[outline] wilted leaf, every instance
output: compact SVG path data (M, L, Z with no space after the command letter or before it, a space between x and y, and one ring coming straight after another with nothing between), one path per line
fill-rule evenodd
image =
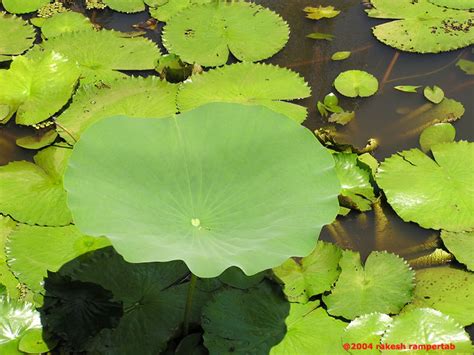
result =
M332 6L321 6L321 5L318 7L305 7L303 11L306 12L306 17L310 19L319 20L323 18L332 18L337 16L340 12L340 11L336 9Z
M422 87L421 86L403 85L401 86L396 86L394 87L395 89L403 92L412 93L416 93L418 88Z
M317 32L313 32L315 33L311 33L306 36L307 38L319 40L325 40L332 41L335 37L334 35L325 33Z

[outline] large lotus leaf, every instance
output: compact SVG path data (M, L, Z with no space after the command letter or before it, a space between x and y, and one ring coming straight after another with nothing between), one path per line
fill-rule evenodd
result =
M284 285L284 292L290 302L295 302L306 303L311 297L322 293L329 290L337 279L340 273L339 263L342 253L341 249L334 244L318 241L318 244L312 253L298 261L291 258L278 267L273 269L274 274Z
M290 312L285 321L287 327L287 331L282 341L271 349L270 355L307 354L329 354L333 355L342 354L347 354L342 346L341 337L347 324L328 315L325 310L319 307L319 301L314 301L304 305L292 303L290 307Z
M370 172L358 166L358 158L357 154L337 153L334 156L336 173L342 186L341 197L342 203L344 206L362 211L367 211L371 209L371 205L376 199L373 188L370 182Z
M361 353L366 354L380 354L380 350L377 349L377 344L379 344L381 339L387 328L392 323L392 318L386 314L378 313L372 313L363 315L354 319L346 328L342 338L344 343L353 344L367 344L367 349L355 349L351 351L351 345L349 348L348 353L355 354Z
M0 354L11 355L24 354L18 350L18 345L22 337L31 329L41 329L41 322L39 314L35 309L33 305L29 303L18 301L8 298L0 297Z
M369 16L379 18L400 19L378 25L373 28L374 35L382 42L403 51L427 53L435 53L462 48L474 43L474 26L472 26L474 15L468 11L448 9L434 5L427 0L400 0L396 1L388 0L372 0L374 8L368 11Z
M71 104L57 119L57 129L61 137L71 144L78 139L86 128L103 118L118 115L126 115L130 117L169 117L177 111L175 101L177 89L177 85L170 84L155 77L141 78L133 78L121 79L114 81L108 86L82 86L76 93Z
M71 150L53 147L49 147L39 152L34 158L36 164L24 161L12 162L5 166L0 167L0 208L0 212L9 215L16 220L22 223L55 226L66 225L71 222L71 214L66 204L66 193L63 187L62 178Z
M340 275L331 293L323 297L323 301L327 305L328 313L335 316L341 316L347 319L352 319L367 313L375 312L397 314L403 306L411 300L414 285L413 281L414 273L403 259L393 254L385 252L372 252L367 259L364 267L362 267L359 253L347 250L343 254L339 264L342 270Z
M442 344L446 346L452 344L455 348L445 349L444 352L439 349L420 351L411 350L410 353L425 354L449 354L453 353L460 354L472 354L472 345L468 334L454 319L438 311L428 308L419 308L395 317L382 339L382 344L403 344L407 347L410 345L427 345ZM384 351L383 354L406 354L410 351L407 348L399 351L393 350Z
M457 142L437 144L431 148L435 161L417 149L399 152L387 159L380 165L376 178L378 184L384 191L388 201L395 211L403 220L415 222L425 228L442 229L453 231L473 230L474 226L474 177L472 167L474 163L474 143L462 141Z
M306 119L307 111L304 107L280 100L292 100L310 97L311 91L304 79L293 71L273 65L249 63L238 63L208 71L202 74L195 74L181 86L177 96L178 107L181 112L212 102L231 102L252 105L262 105L287 116L300 123Z
M474 232L453 232L441 231L441 237L445 246L455 257L459 262L465 264L469 270L474 271Z
M7 247L7 256L10 268L21 282L25 284L34 292L39 292L43 290L43 278L47 276L48 271L57 271L62 265L78 256L90 251L105 247L110 244L107 239L90 237L84 235L78 231L76 227L72 225L64 227L40 227L36 226L20 225L8 238Z
M422 307L428 307L436 309L454 318L462 325L469 325L474 323L474 274L472 273L446 266L447 267L439 267L417 270L416 275L416 284L413 302L415 306Z
M77 12L68 11L55 14L51 17L47 18L41 26L41 32L45 38L50 38L58 36L64 33L76 32L83 31L91 30L94 28L89 18Z
M131 264L126 262L111 248L106 248L80 257L72 262L67 264L59 271L60 275L69 276L73 279L85 283L97 284L113 293L114 299L123 303L123 315L114 329L102 329L86 347L91 353L110 354L136 354L137 349L146 354L159 353L164 347L168 339L178 329L183 319L188 283L175 285L189 272L183 262L157 263L147 263ZM209 299L209 295L196 290L195 297ZM83 325L75 323L75 328ZM61 316L58 311L55 316ZM88 327L92 333L92 327Z
M80 73L75 63L69 60L62 55L54 51L38 60L33 60L23 57L15 57L9 70L0 70L0 104L9 107L8 117L17 111L16 118L16 122L20 124L31 125L43 121L61 109L67 102L71 96Z
M195 4L201 4L210 3L214 0L162 0L161 2L158 0L155 7L150 7L149 11L150 11L151 16L161 21L166 22L172 17L181 11Z
M20 14L28 13L33 12L39 9L50 2L50 0L2 0L2 4L5 9L6 10L11 13Z
M99 81L108 82L124 75L116 71L121 70L141 70L154 69L156 62L160 56L160 51L153 42L147 39L139 37L121 37L121 32L103 30L101 31L85 31L66 33L43 42L38 45L37 49L31 51L31 56L41 56L41 51L49 52L54 51L58 52L75 61L79 64L82 75L81 83L95 82Z
M18 288L19 282L8 267L5 252L5 244L8 237L15 228L16 224L11 218L0 215L0 285L4 286L7 293L11 298L18 298L19 294L19 290Z
M17 55L21 54L32 46L35 38L35 31L33 27L19 17L9 15L0 12L0 56L7 55Z
M470 9L474 9L474 4L472 0L428 0L432 3L439 6L443 6L449 8L460 9L464 9L468 10Z
M163 42L169 52L177 54L186 62L199 64L205 66L218 66L226 63L230 54L242 61L259 61L270 57L283 48L289 37L289 29L287 23L278 15L270 10L253 3L239 2L228 3L224 2L214 3L191 6L171 18L164 29Z
M225 289L216 294L204 307L202 317L202 326L204 330L204 344L211 354L267 354L271 348L282 340L286 332L285 319L288 315L290 306L269 283L263 282L257 287L245 291L234 289Z
M75 147L66 175L65 185L69 195L69 204L79 229L88 235L109 237L114 247L130 262L184 260L193 273L201 277L215 277L231 266L237 266L250 275L281 264L290 256L305 256L313 250L321 227L333 220L338 210L337 196L339 188L331 156L307 129L264 107L216 103L203 106L178 116L166 119L143 119L118 117L102 120L87 130Z

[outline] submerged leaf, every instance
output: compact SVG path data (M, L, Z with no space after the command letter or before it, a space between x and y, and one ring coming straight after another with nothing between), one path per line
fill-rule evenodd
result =
M218 4L212 3L188 7L170 19L164 29L163 38L163 43L170 53L175 53L188 63L195 63L205 66L218 66L226 63L230 53L240 61L259 61L270 57L283 48L289 37L289 29L287 24L280 16L266 8L256 4L243 2L222 2Z
M281 265L273 269L273 273L284 285L284 292L290 302L306 303L312 297L329 290L336 280L340 273L338 265L342 254L340 248L333 244L318 241L318 244L311 254L303 258L299 261L290 258Z
M126 115L130 117L143 117L158 118L170 116L176 113L176 95L178 87L151 76L147 78L131 77L114 81L107 86L82 86L76 93L71 104L57 119L57 130L60 136L72 145L78 140L85 129L103 118L118 115Z
M48 225L53 226L66 225L71 222L71 215L66 203L66 193L63 188L62 179L71 150L49 147L36 154L34 158L36 164L24 161L18 161L12 162L5 166L0 167L0 208L0 212L11 216L18 221L29 224Z
M333 18L337 16L340 12L340 11L336 9L332 6L321 6L321 5L318 7L305 7L303 11L306 12L306 17L310 19L318 20L324 18Z
M43 134L39 135L39 134L31 136L27 136L20 138L16 139L16 144L21 147L27 149L40 149L49 145L53 143L56 139L58 135L55 130L50 130Z
M71 96L79 75L79 71L75 63L70 61L62 55L56 52L52 52L38 60L33 60L23 57L16 57L13 61L9 70L0 70L0 105L5 105L9 106L9 117L17 110L16 121L19 124L30 125L38 123L48 118L62 108L67 102Z
M345 250L339 264L342 271L330 295L323 296L323 302L327 305L328 313L335 316L341 316L347 319L353 319L361 315L372 312L391 313L398 313L406 303L412 299L413 281L414 273L403 259L395 255L384 252L372 252L367 259L364 267L362 267L359 253Z
M467 60L463 59L460 59L456 64L456 66L460 68L462 70L467 74L470 75L474 75L474 61Z
M431 150L435 160L430 158L418 149L414 149L400 152L387 159L380 165L376 179L379 186L383 189L388 201L397 214L405 221L415 222L425 228L442 229L453 231L462 231L474 229L474 182L472 168L474 160L474 143L461 142L443 143L432 146Z
M307 112L304 107L291 103L283 101L299 99L308 97L311 93L309 86L300 75L285 68L266 64L246 63L238 63L191 76L180 88L177 98L179 111L183 112L211 102L220 102L239 103L249 105L263 105L274 111L286 115L300 124L305 120Z
M425 87L423 92L426 99L436 104L439 104L444 98L444 91L436 85L432 87Z
M344 60L350 57L351 56L351 52L349 51L338 51L340 52L335 52L331 57L331 58L333 61L337 61Z
M345 111L341 112L336 112L331 114L328 119L328 122L335 123L337 123L341 125L345 125L347 124L355 118L355 111Z
M68 11L69 12L58 13L46 19L45 20L40 27L42 33L45 38L49 38L56 37L64 33L78 32L91 30L94 28L92 24L89 19L85 16L77 12Z
M2 0L2 4L5 9L6 10L11 13L19 14L23 14L33 12L39 9L50 2L50 0Z
M371 4L375 7L368 11L369 16L378 18L393 19L397 20L378 25L373 28L373 32L377 39L386 44L404 51L426 53L435 53L462 48L474 43L474 28L473 24L474 14L467 11L448 9L434 5L427 0L419 0L415 1L409 0L372 0Z
M441 237L445 246L455 257L457 261L466 265L469 270L474 271L474 232L453 232L441 231Z
M412 93L416 93L418 88L422 87L421 86L403 85L401 86L396 86L394 87L395 89L403 92Z
M0 12L0 56L5 56L20 55L32 46L35 38L35 29L25 21L18 17L10 15Z
M66 175L65 183L68 193L69 206L74 212L74 220L79 229L88 235L109 237L115 249L131 262L163 261L180 259L185 261L195 275L202 277L215 277L231 266L239 266L248 276L278 265L291 256L305 256L314 248L321 227L334 219L338 210L337 196L339 188L331 156L307 129L264 107L220 103L206 105L178 116L162 119L134 119L123 117L114 117L100 121L87 130L75 147ZM136 158L136 151L140 151L140 159Z
M335 37L334 35L325 33L318 32L314 32L309 34L305 37L312 39L321 40L325 40L332 41Z
M366 97L374 95L378 89L378 82L376 78L372 75L364 71L356 70L348 70L338 75L334 82L334 85L338 92L345 96L350 97Z
M430 126L423 130L420 136L419 141L420 146L422 151L426 153L430 151L432 146L441 143L446 143L453 142L455 138L456 131L453 125L449 123L437 123L436 125Z

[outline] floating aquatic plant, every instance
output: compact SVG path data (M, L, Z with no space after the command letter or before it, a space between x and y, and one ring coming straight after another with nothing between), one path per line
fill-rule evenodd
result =
M474 192L474 184L471 167L474 160L474 143L461 141L457 142L437 144L431 147L434 158L433 160L418 149L403 151L393 155L382 163L379 168L376 179L378 184L383 190L389 203L400 217L405 221L415 222L425 228L442 229L453 231L464 231L474 229L474 202L471 197Z
M339 74L335 80L334 85L337 91L343 95L349 97L366 97L374 95L378 89L378 82L376 78L372 75L364 71L358 70L349 70Z
M407 85L399 85L401 86L396 86L394 87L395 89L403 92L412 93L416 93L418 88L422 87L421 86Z
M9 295L13 299L19 299L21 295L20 296L20 292L19 282L13 274L7 264L7 259L5 253L5 244L9 236L16 226L16 222L9 217L6 217L0 214L0 295Z
M374 312L375 313L365 314L356 318L346 327L342 337L343 342L351 344L348 350L352 355L360 352L375 354L380 354L380 350L376 348L380 341L388 326L392 323L393 319L386 314ZM361 344L361 347L365 345L365 349L352 348L352 344Z
M316 238L322 226L332 221L338 210L337 196L339 188L331 157L307 129L266 108L231 104L209 104L178 116L165 119L135 119L117 117L100 121L84 133L74 149L65 180L69 196L69 205L74 214L74 221L82 232L94 236L108 236L119 253L132 262L184 260L193 273L201 277L214 277L231 266L239 266L248 276L278 265L291 256L305 256L313 250ZM127 141L126 145L115 144L119 141ZM141 158L135 159L138 150Z
M149 11L151 16L161 21L166 22L175 15L181 11L193 5L200 4L204 4L213 2L213 0L168 0L158 1L154 0L150 5Z
M423 95L424 93L425 98L435 104L439 104L444 98L444 91L439 87L435 85L436 86L430 87L428 86L424 88Z
M321 5L318 7L306 7L302 10L306 13L306 17L310 19L317 20L319 20L325 18L331 18L336 17L341 12L332 6L321 6Z
M19 14L23 14L32 12L36 11L42 7L50 2L50 0L2 0L2 4L5 9L6 10L11 13Z
M64 33L78 32L91 30L94 28L92 24L89 19L85 16L77 12L68 11L56 14L44 20L41 25L41 30L42 34L45 38L49 38L56 37Z
M238 63L194 75L180 87L177 98L178 108L182 112L213 102L220 102L239 103L249 105L262 105L274 111L286 115L300 124L306 119L307 111L304 107L284 101L306 98L311 94L310 88L301 76L290 70L271 65L251 63Z
M462 70L467 74L470 75L474 75L474 61L467 60L463 59L460 59L456 64L456 66L460 68Z
M331 57L332 60L335 61L339 61L344 60L350 57L351 56L351 52L349 51L337 51L339 52L335 52Z
M453 125L449 123L437 123L424 129L420 136L419 140L420 146L422 151L426 153L430 151L432 146L441 143L446 143L453 142L455 138L456 131Z
M218 66L226 63L230 54L242 61L259 61L270 57L283 48L289 37L289 29L287 23L277 14L263 7L252 3L240 2L227 3L223 2L191 6L172 17L164 28L163 43L170 53L174 53L180 56L186 62L199 64L203 66Z
M314 32L309 34L305 37L312 39L319 40L323 40L332 41L335 37L334 35L326 33L316 32Z
M20 55L32 46L36 35L33 27L23 20L21 18L0 12L0 62L10 60L12 55Z
M47 146L51 144L57 139L58 133L54 130L49 130L49 131L34 135L28 136L23 137L16 139L16 144L22 148L35 150L40 149Z
M474 232L453 232L441 231L441 238L443 242L446 247L455 257L457 261L466 265L469 270L474 271L474 260L472 256L474 255Z
M474 5L472 1L470 0L428 0L432 3L436 5L443 6L449 8L459 9L463 9L467 10L474 9Z

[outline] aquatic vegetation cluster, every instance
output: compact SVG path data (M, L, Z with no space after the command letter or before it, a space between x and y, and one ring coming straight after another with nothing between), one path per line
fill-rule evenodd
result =
M474 143L456 139L455 123L466 111L439 86L397 85L400 95L418 95L426 102L420 109L406 113L407 131L419 136L419 147L400 151L380 162L370 153L380 144L374 138L363 149L340 141L336 133L323 129L312 132L302 125L310 114L300 100L311 97L311 88L298 72L263 61L278 53L289 41L290 26L279 14L258 4L242 1L180 0L109 0L80 2L3 0L0 16L0 124L33 128L37 133L16 139L16 145L36 152L32 161L12 161L0 168L0 354L59 352L113 354L197 353L308 354L341 354L361 352L349 344L370 343L370 352L379 354L385 344L452 344L460 354L470 354L474 349L465 327L474 324L474 181L473 177ZM464 0L372 0L368 16L392 20L373 27L375 38L400 50L435 53L468 46L474 42L471 2ZM317 239L323 227L338 228L334 218L380 210L380 201L386 200L400 218L435 232L440 258L455 259L457 264L418 268L421 259L409 260L385 250L374 250L365 258L359 252ZM342 71L332 79L335 92L322 96L316 106L323 120L343 127L357 120L356 111L344 109L349 99L373 100L387 83L361 68ZM160 43L168 53L141 32L128 33L102 28L94 19L104 9L130 13L146 11L164 25ZM319 5L301 9L308 21L330 21L345 10ZM344 49L327 57L333 65L358 55ZM472 75L472 62L461 58L456 65L467 75ZM337 40L332 34L316 32L307 35L313 39ZM22 18L15 14L35 13Z

